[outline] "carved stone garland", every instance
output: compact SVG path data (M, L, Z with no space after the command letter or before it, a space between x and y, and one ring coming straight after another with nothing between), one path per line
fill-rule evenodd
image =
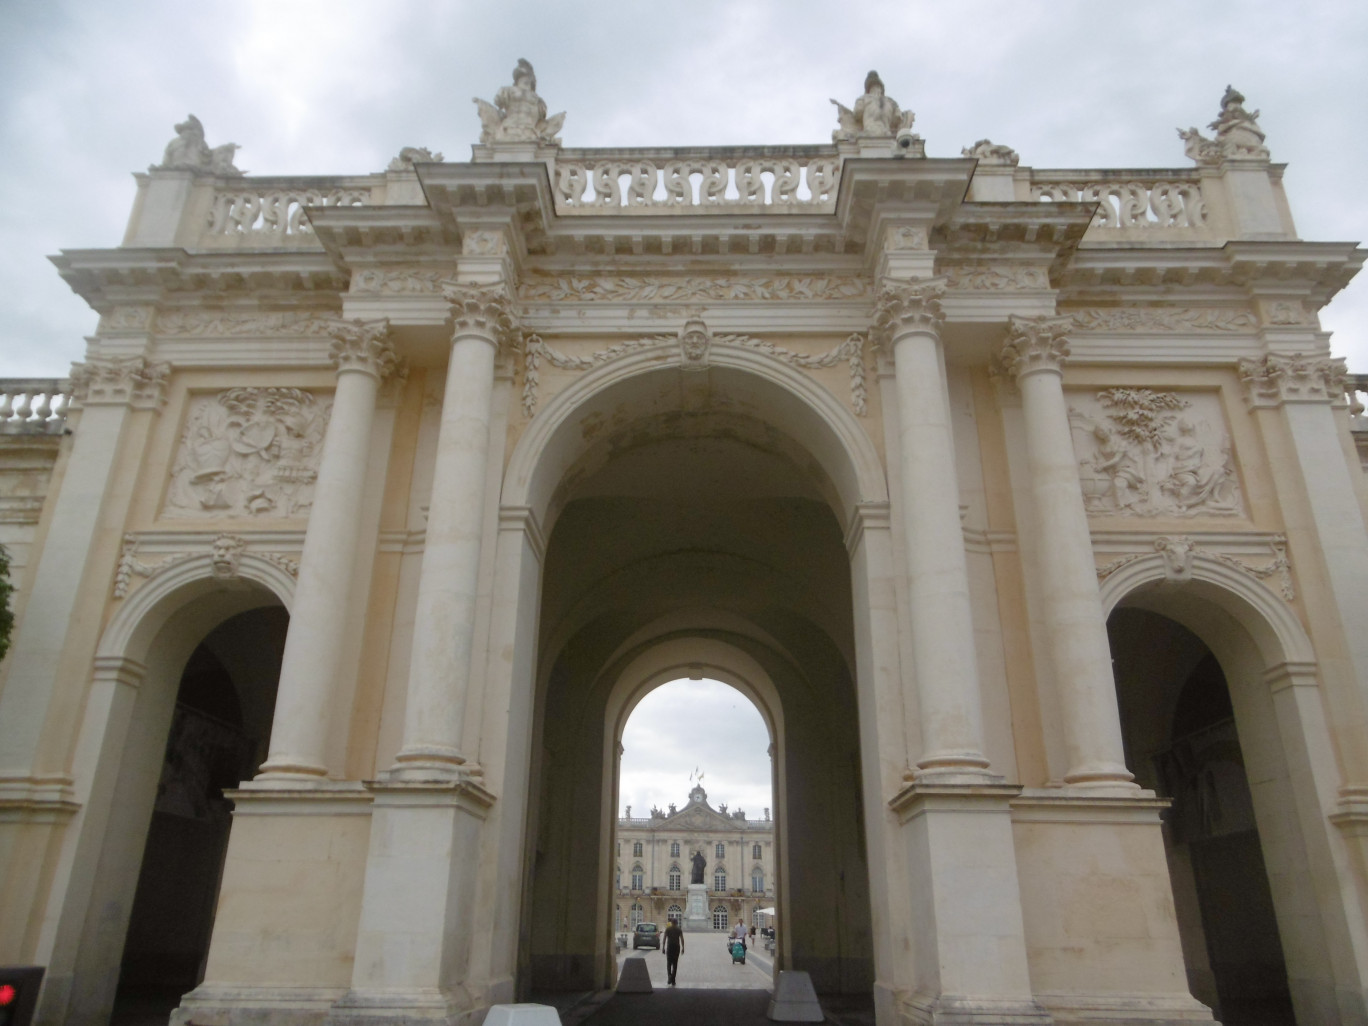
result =
M114 599L120 600L126 597L130 589L133 576L150 578L198 556L204 551L189 551L173 554L154 564L145 563L136 556L140 541L135 533L125 534L120 559L116 569L112 593ZM240 558L248 544L247 540L238 535L220 534L209 543L213 577L220 579L231 579L239 576ZM292 577L298 577L299 565L297 561L276 553L256 553L262 558L282 569Z
M1287 536L1279 534L1268 540L1273 557L1270 562L1260 565L1252 564L1225 553L1202 550L1194 539L1188 536L1161 536L1154 539L1153 548L1164 556L1166 579L1174 583L1184 583L1192 578L1194 556L1200 554L1211 558L1260 580L1265 580L1276 575L1279 593L1289 603L1296 597L1287 550ZM1122 557L1096 568L1098 579L1103 580L1120 569L1146 557L1146 553L1137 553Z
M623 342L585 356L574 356L560 352L547 344L537 335L527 335L523 345L524 367L523 410L528 419L535 415L539 396L540 366L543 359L555 367L566 370L587 370L607 363L633 352L667 346L679 346L683 370L706 369L709 350L713 344L745 347L762 352L789 365L805 369L829 368L844 360L849 366L851 405L858 416L867 416L867 394L863 353L866 335L853 332L846 340L827 352L815 355L797 353L753 336L736 334L712 334L701 319L690 319L677 335L656 335Z

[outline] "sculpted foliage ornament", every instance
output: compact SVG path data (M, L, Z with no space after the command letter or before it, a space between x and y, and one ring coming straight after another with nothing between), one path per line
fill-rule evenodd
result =
M1236 331L1251 330L1260 326L1257 317L1247 310L1211 308L1122 307L1085 309L1071 312L1076 328L1086 330L1139 332L1152 331L1156 332L1197 330L1216 331Z
M73 400L82 404L127 403L142 407L157 406L163 401L165 385L170 372L170 363L151 363L143 357L92 359L84 363L73 364L70 376Z
M513 85L501 88L496 94L493 104L476 97L473 101L477 106L482 126L480 143L486 145L508 142L532 142L560 146L559 134L566 115L562 112L548 118L546 104L536 92L536 78L531 63L520 58L513 72Z
M189 170L206 173L239 176L245 173L234 166L233 160L238 144L230 143L211 148L207 145L202 124L195 115L190 114L185 121L174 126L177 135L166 147L162 163L152 166L149 170Z
M1285 402L1344 402L1348 380L1347 367L1344 358L1319 358L1296 354L1268 354L1256 359L1241 359L1238 366L1246 400L1252 406L1275 406Z
M567 277L529 277L518 284L518 297L525 302L585 302L604 301L682 303L702 301L858 300L868 298L869 286L864 279L853 277L802 276L745 278L647 276Z
M1190 517L1199 515L1232 516L1244 511L1228 435L1212 425L1220 417L1216 398L1207 396L1197 410L1193 402L1174 393L1132 388L1113 388L1098 392L1092 401L1081 401L1071 412L1085 504L1088 513L1128 516Z
M392 343L389 322L385 319L369 321L355 319L350 321L341 320L334 323L331 330L333 340L330 346L329 357L337 371L357 370L365 372L382 381L400 370L401 363Z
M962 156L977 159L982 166L1009 166L1014 167L1019 164L1019 155L1015 150L1007 146L993 143L988 139L981 139L971 147L962 148Z
M210 397L192 399L184 432L171 468L171 481L162 515L169 518L288 517L304 515L312 505L313 489L331 402L319 402L312 393L292 388L234 388Z
M469 334L482 336L498 347L517 341L519 333L506 290L501 286L481 286L447 281L443 283L442 294L449 303L454 336Z
M1059 372L1070 353L1067 332L1072 328L1072 319L1065 317L1028 318L1012 315L1009 319L1008 338L998 357L1000 370L1013 379L1018 379L1027 374L1042 370Z
M387 167L388 172L412 170L415 164L444 162L444 157L442 153L432 151L424 147L404 146L396 157L391 160Z
M883 346L891 346L899 335L916 330L939 334L946 318L942 306L946 288L945 278L911 280L883 279L880 284L875 306L875 338Z

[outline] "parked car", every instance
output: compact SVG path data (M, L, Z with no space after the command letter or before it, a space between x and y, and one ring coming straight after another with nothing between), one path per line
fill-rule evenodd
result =
M633 933L632 946L634 950L639 948L646 947L660 949L660 934L657 924L653 923L642 922L637 924Z

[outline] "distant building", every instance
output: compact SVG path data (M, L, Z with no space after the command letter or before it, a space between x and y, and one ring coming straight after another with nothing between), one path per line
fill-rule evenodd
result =
M617 820L615 885L616 889L615 924L622 931L643 921L660 923L683 918L694 853L701 851L705 859L704 883L707 887L707 903L715 930L726 930L740 918L753 925L762 910L774 906L774 825L767 807L762 819L749 819L743 809L712 808L702 785L692 788L686 807L677 811L672 804L667 813L653 808L649 817L625 816Z

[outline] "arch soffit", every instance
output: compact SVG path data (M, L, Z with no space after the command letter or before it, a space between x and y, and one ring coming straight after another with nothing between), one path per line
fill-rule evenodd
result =
M1158 553L1142 557L1118 569L1103 581L1100 589L1104 615L1108 617L1120 605L1142 596L1158 599L1134 603L1183 623L1181 610L1166 610L1160 586L1166 582L1180 590L1173 593L1209 602L1230 617L1246 631L1257 647L1266 667L1287 663L1311 664L1315 663L1315 652L1306 633L1291 607L1249 576L1209 555L1197 552L1192 556L1191 574L1181 581L1175 580L1164 555Z
M767 422L786 433L812 454L831 480L844 507L834 511L843 529L848 529L852 511L862 502L887 502L888 494L883 464L869 436L849 410L815 379L762 353L735 347L717 346L709 354L710 367L744 372L759 381L774 401L765 411ZM612 398L653 375L695 373L682 370L679 355L663 360L657 351L626 355L591 371L553 396L533 419L516 444L503 481L502 505L530 508L548 534L552 526L548 519L554 491L568 470L589 450L592 440L574 428L573 416L586 406Z
M782 749L783 726L782 709L777 689L764 668L749 654L724 640L702 637L675 637L654 644L631 660L617 676L607 699L605 726L608 733L606 751L616 751L626 724L636 707L644 697L660 685L683 678L707 678L717 680L736 688L754 704L765 723L772 745Z
M194 600L222 590L254 585L261 586L291 612L296 581L285 570L268 560L252 553L244 552L238 558L237 577L225 578L214 575L213 556L207 553L195 555L155 575L125 599L103 632L96 653L97 657L130 658L143 662L152 640L173 615Z

